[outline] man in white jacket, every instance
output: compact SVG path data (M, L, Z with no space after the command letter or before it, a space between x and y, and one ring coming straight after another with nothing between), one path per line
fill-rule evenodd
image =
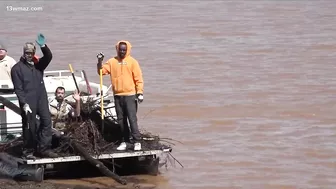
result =
M11 70L13 66L17 63L13 58L7 55L7 50L5 46L1 44L0 45L0 80L10 80L11 82Z

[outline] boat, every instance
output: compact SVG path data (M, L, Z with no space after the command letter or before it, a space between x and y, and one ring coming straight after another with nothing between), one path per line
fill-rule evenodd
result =
M82 100L95 99L100 99L100 84L89 82L84 70L74 70L74 78L70 70L57 70L55 71L45 71L44 76L44 81L49 100L54 98L55 89L59 86L63 86L65 89L68 96L66 99L70 102L73 101L71 94L76 90L75 79L80 92L87 95L81 96ZM172 148L168 145L163 145L159 146L143 148L141 151L126 150L128 151L119 151L113 150L109 153L97 155L92 155L92 158L107 162L112 162L119 161L120 164L125 165L126 169L134 168L138 166L144 168L147 174L156 175L160 172L158 171L160 158L166 154L172 152ZM18 111L18 100L14 92L12 81L5 81L1 80L0 85L0 141L7 141L9 135L15 138L20 137L22 133L21 124L21 117ZM63 168L72 165L78 165L86 161L84 157L76 155L70 155L65 157L53 158L43 158L31 160L22 159L22 166L43 167L46 175L65 169ZM104 94L103 93L104 102L105 120L117 125L117 117L115 109L112 90L110 90L111 84L109 87L102 85ZM148 143L153 142L154 138L147 137L142 139ZM100 108L100 101L98 100L96 104L99 108L96 110L98 115L101 115ZM123 166L120 167L121 171Z
M74 79L75 78L80 91L89 95L82 97L82 100L85 100L89 98L95 98L100 99L100 85L96 83L89 82L84 70L75 70L74 72L75 76L73 79L72 73L68 70L58 70L54 71L45 71L44 82L48 96L49 101L55 97L55 90L59 85L65 88L67 97L65 99L70 102L74 101L71 95L76 89ZM11 108L4 106L0 101L0 141L4 139L9 134L16 136L21 136L21 116L15 112ZM117 116L115 111L113 99L113 93L110 91L111 85L108 87L103 84L104 99L106 107L105 108L105 118L110 120L117 124L116 120ZM1 97L5 98L17 106L19 106L18 100L14 90L13 83L9 80L0 80L0 93Z

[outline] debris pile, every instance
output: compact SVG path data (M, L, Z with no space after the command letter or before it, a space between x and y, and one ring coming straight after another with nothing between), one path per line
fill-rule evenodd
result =
M104 119L104 136L102 135L101 128L101 123L102 123L100 111L100 99L94 98L84 96L81 101L81 117L76 120L67 120L67 127L64 131L65 134L60 138L56 140L56 144L54 145L54 149L59 153L64 156L69 155L75 155L76 153L73 148L70 144L69 140L75 141L79 144L85 146L85 150L91 155L99 155L103 153L110 153L116 151L116 146L120 141L122 136L119 125L109 119ZM169 141L173 139L164 139L145 131L140 131L142 136L143 140L141 141L143 150L157 150L168 146L165 144L160 143L164 142L175 145ZM0 151L6 151L10 148L22 146L22 138L16 138L15 140L11 139L6 143L0 144ZM73 106L75 105L71 102L67 102Z
M100 111L100 100L96 98L91 98L87 97L85 101L81 98L81 117L75 120L67 120L68 123L63 135L53 138L53 148L60 156L78 155L82 156L89 162L99 169L102 173L114 179L119 183L126 184L126 181L122 179L117 175L109 170L102 162L91 157L92 156L115 152L116 148L120 141L122 134L119 126L115 120L108 119L104 119L104 131L101 132L102 121ZM169 146L160 142L165 142L174 145L174 143L170 142L173 139L161 138L145 131L140 131L143 140L141 142L142 146L142 150L159 150ZM0 145L0 151L5 151L12 154L15 153L19 154L22 150L22 145L23 143L21 138L16 138ZM71 102L67 102L71 105L74 106Z

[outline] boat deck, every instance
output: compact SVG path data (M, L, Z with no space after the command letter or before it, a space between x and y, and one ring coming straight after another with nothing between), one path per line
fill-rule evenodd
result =
M168 147L165 148L160 150L154 150L134 151L129 151L110 153L106 154L102 154L98 156L91 156L95 159L110 159L119 158L136 157L152 155L160 156L163 153L167 153L172 151L172 148ZM81 161L85 160L83 157L79 156L64 156L66 157L52 158L44 158L33 160L23 160L24 164L32 165L37 164L42 164L57 163L68 162Z

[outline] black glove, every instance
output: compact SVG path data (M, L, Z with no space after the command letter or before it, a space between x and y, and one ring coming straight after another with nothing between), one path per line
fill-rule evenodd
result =
M98 64L97 65L100 70L102 67L102 63L104 58L104 54L101 52L97 54Z
M103 61L104 57L104 54L101 52L97 54L97 56L98 62L99 60Z

